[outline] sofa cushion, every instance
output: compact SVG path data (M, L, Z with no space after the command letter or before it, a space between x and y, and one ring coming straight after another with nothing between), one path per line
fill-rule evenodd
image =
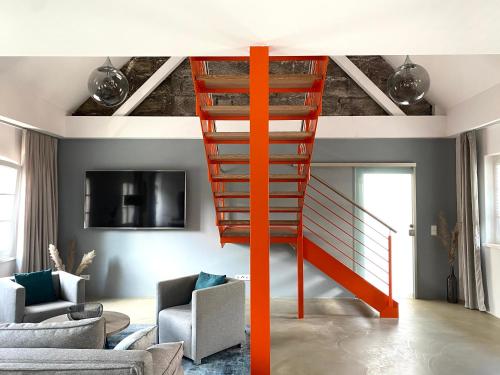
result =
M122 351L86 349L82 350L42 348L30 349L22 348L16 349L8 348L4 349L0 348L0 375L35 375L39 374L54 375L67 375L71 374L86 375L149 375L153 374L152 354L146 351Z
M152 327L148 327L135 332L125 338L117 344L114 348L114 350L145 350L156 343L157 331L156 325Z
M54 323L10 323L0 324L0 347L7 348L60 348L83 349L100 349L104 347L105 339L105 320L101 317L99 318L88 319L77 321L70 321Z
M28 306L25 307L25 312L23 322L28 323L38 323L55 316L60 315L67 313L68 307L73 306L74 303L62 300L58 300L58 301Z
M57 299L53 285L52 274L52 269L27 273L18 273L14 274L15 282L23 286L26 291L26 306L54 301Z
M195 286L195 290L197 290L215 286L223 284L226 282L226 275L219 275L209 274L201 271L196 282Z
M153 363L154 375L172 375L179 374L179 369L182 369L183 343L181 342L174 342L170 343L165 343L152 346L146 350L151 353L153 358Z
M160 311L158 316L159 334L159 343L164 343L184 341L184 354L189 357L191 355L192 321L192 317L191 304L187 304L168 308Z

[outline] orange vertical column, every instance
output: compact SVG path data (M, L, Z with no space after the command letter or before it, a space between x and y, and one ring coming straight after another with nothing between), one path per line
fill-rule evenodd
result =
M265 375L270 374L270 293L269 270L269 251L270 247L269 228L269 51L268 47L250 47L250 84L249 88L250 96L250 271L251 293L250 308L251 336L250 350L252 375Z
M304 315L304 292L303 269L303 235L302 214L300 214L299 227L298 225L297 242L296 246L297 258L297 304L298 302L297 311L298 319L303 319Z

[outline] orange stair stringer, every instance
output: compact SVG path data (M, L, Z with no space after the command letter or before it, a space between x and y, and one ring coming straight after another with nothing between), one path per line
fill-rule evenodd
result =
M303 258L313 265L363 301L379 312L381 318L398 318L398 303L392 300L392 308L389 303L389 297L385 294L324 250L312 241L304 237L303 244Z

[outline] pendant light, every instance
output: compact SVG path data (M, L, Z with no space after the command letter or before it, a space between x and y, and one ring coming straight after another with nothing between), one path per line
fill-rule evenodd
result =
M94 70L90 75L88 81L88 88L90 95L95 102L106 107L113 107L123 103L126 98L129 91L129 84L127 79L124 74L113 66L109 57L108 57L103 65Z
M420 65L416 64L411 61L409 56L406 56L404 64L397 68L393 74L388 78L388 93L390 97L396 104L403 105L409 105L414 104L422 100L429 89L430 85L430 80L428 72Z

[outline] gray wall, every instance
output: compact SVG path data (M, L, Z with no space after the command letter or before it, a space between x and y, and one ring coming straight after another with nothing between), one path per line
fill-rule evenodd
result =
M92 278L88 285L89 297L108 297L153 296L155 281L203 271L232 275L249 272L248 264L249 256L248 247L243 245L227 245L222 249L219 244L208 180L201 140L61 140L59 147L59 221L59 247L62 252L71 238L77 239L79 251L95 249L98 255L89 271ZM445 139L425 140L318 140L315 146L314 161L322 162L417 162L417 294L419 298L444 298L447 269L446 255L434 238L430 236L430 225L434 223L438 210L443 209L451 222L455 220L455 202L454 141ZM188 227L184 230L159 231L83 229L83 182L85 170L94 169L126 169L186 169L188 179ZM293 251L285 246L274 246L271 251L271 292L274 297L296 296L295 258ZM331 297L348 295L344 290L307 264L305 270L305 297ZM347 183L339 180L340 185Z

